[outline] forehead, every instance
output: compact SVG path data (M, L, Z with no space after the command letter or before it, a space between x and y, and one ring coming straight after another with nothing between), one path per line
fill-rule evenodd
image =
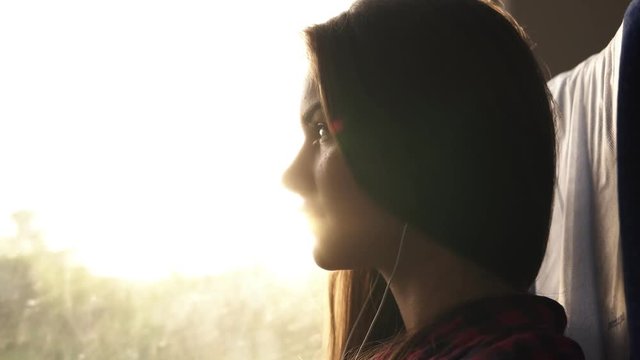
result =
M302 116L303 116L312 108L318 104L320 100L318 88L317 83L311 76L307 76L307 78L305 81L304 92L302 98L300 111Z

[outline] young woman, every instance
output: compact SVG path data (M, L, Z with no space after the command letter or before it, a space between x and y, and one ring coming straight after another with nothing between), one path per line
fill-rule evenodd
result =
M536 277L546 246L555 178L555 143L554 122L545 83L521 29L500 8L480 0L360 0L343 14L306 30L312 67L302 106L302 125L307 139L284 178L286 185L303 196L317 240L314 255L319 267L334 271L331 281L331 314L328 359L583 359L579 345L562 335L567 321L563 308L552 300L526 293Z

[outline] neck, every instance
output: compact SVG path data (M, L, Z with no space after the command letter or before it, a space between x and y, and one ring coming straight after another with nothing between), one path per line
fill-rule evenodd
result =
M440 317L460 305L475 300L514 293L515 291L491 274L442 247L414 232L407 232L396 273L391 280L390 288L396 301L408 334L411 334L431 325ZM386 280L390 280L393 264L390 266L379 269Z

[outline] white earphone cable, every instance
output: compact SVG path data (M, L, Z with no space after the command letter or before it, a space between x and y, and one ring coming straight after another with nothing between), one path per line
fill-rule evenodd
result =
M354 360L356 360L360 354L373 328L375 323L379 316L383 305L387 296L392 280L396 272L398 266L402 251L405 237L408 225L408 223L405 223L403 229L397 254L392 272L389 278L379 305L362 342L355 355ZM341 358L343 360L345 359L346 352L347 350L347 346L355 328L362 314L365 307L363 306L354 324L345 344ZM371 297L371 291L369 295Z
M343 351L340 358L342 360L344 360L347 352L348 346L355 331L356 327L360 320L366 308L366 304L371 298L373 292L380 278L380 274L378 273L370 289L366 299L362 306L350 331L346 341L344 345Z

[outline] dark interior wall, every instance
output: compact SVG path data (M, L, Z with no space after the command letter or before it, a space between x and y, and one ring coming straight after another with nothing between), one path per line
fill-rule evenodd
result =
M598 52L608 44L621 24L625 10L631 0L511 0L503 1L512 14L524 27L536 45L535 50L537 54L548 67L551 76L570 69L589 56Z

